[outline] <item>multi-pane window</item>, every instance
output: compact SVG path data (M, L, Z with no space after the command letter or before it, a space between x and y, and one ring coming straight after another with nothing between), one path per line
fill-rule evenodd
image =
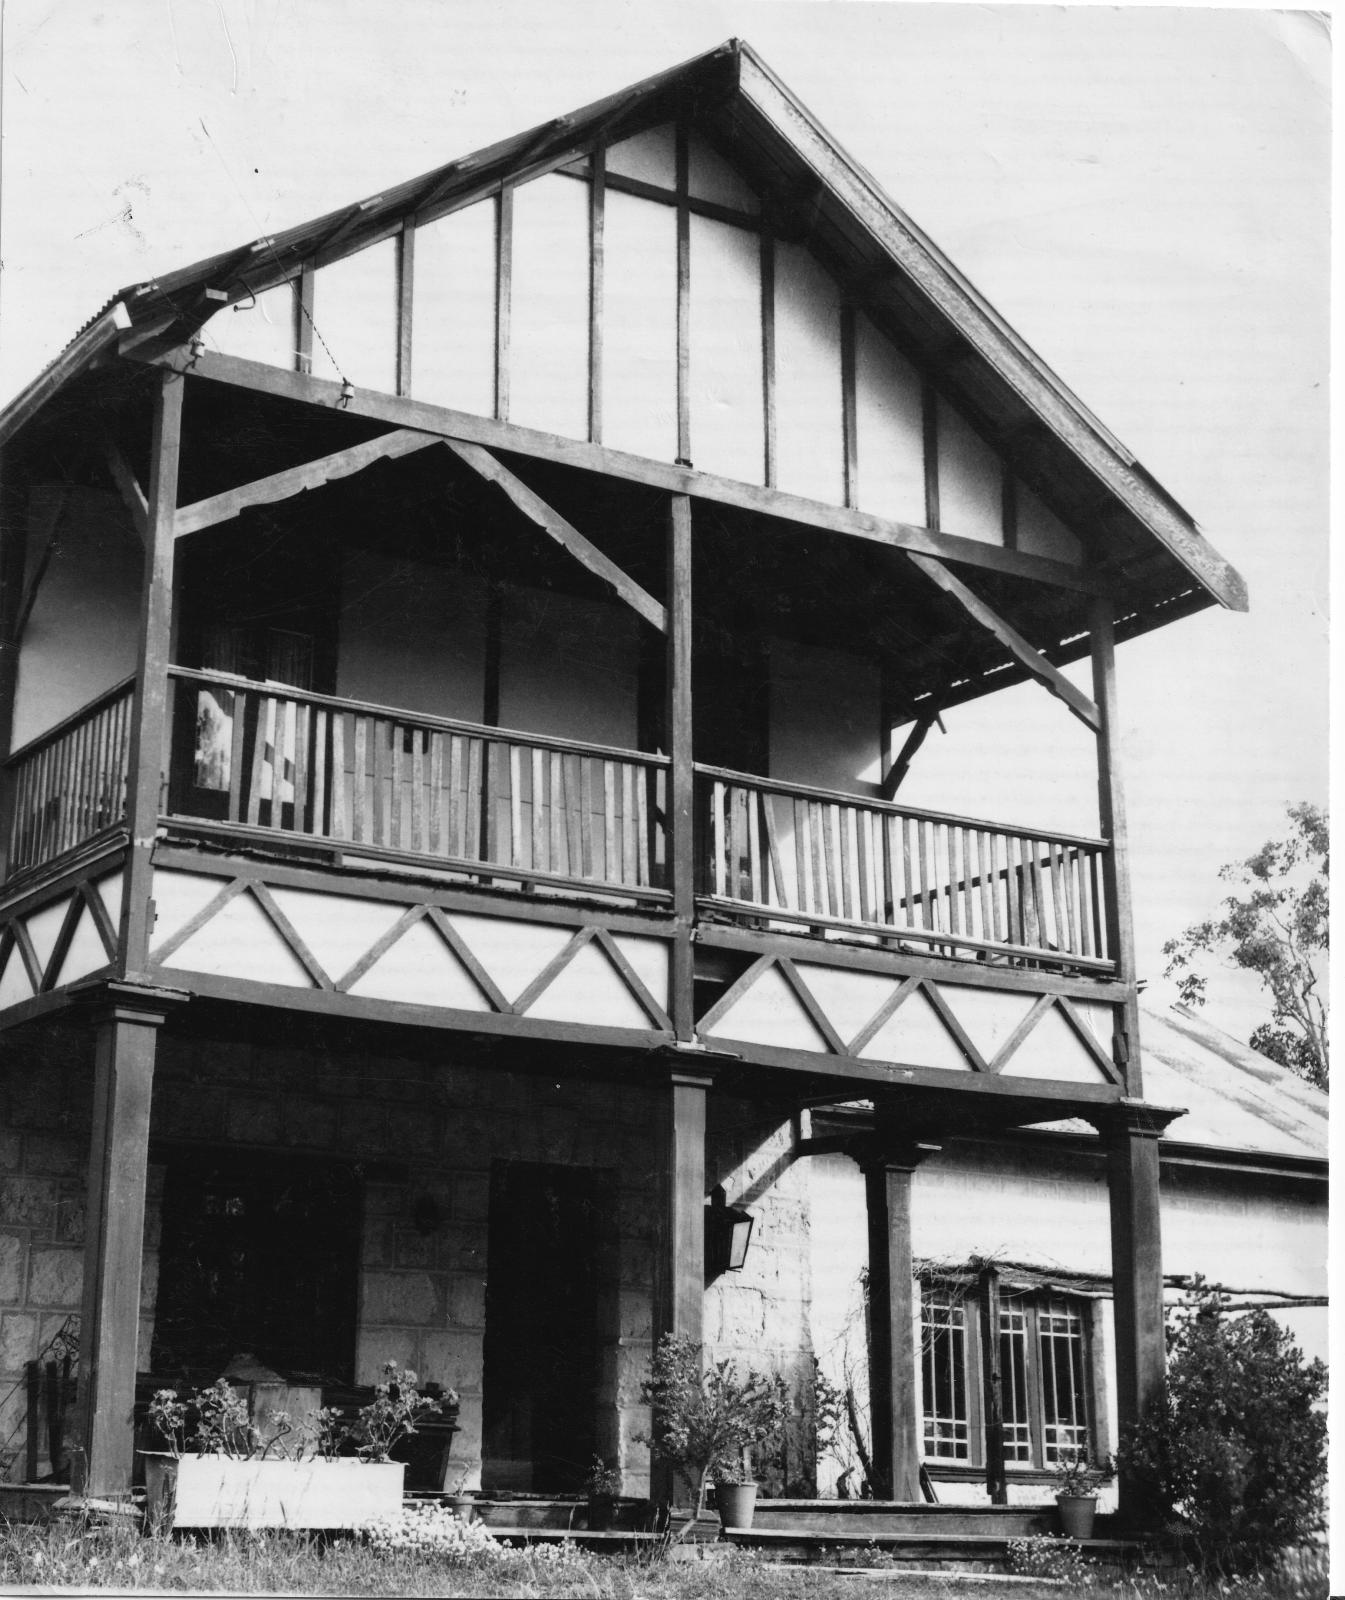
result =
M1050 1467L1090 1445L1089 1334L1091 1319L1088 1301L1063 1297L1005 1293L1001 1299L998 1332L1005 1463L1026 1469ZM922 1391L925 1455L928 1460L973 1465L983 1460L984 1318L982 1306L970 1287L928 1286L922 1296Z
M965 1302L944 1290L927 1291L922 1300L922 1374L925 1456L936 1459L969 1460L971 1428L968 1387L968 1335Z

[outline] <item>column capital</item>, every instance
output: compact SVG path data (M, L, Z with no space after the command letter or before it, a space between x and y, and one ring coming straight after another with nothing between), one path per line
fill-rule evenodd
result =
M77 996L79 1006L93 1022L118 1021L153 1027L162 1026L173 1009L187 1002L190 996L184 991L144 984L114 980L100 983Z
M848 1145L847 1152L865 1172L876 1171L912 1172L929 1157L940 1152L943 1147L939 1142L896 1137L878 1132L856 1136Z
M1186 1108L1165 1107L1130 1098L1124 1098L1114 1104L1087 1117L1103 1139L1124 1138L1159 1139L1173 1121L1186 1114Z

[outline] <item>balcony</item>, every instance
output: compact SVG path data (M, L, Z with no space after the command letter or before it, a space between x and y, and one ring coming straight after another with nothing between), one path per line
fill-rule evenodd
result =
M170 671L171 740L163 818L179 834L300 857L321 866L427 871L481 886L602 899L655 912L669 908L668 757L420 715L213 672L174 667ZM948 960L1060 968L1104 976L1116 970L1108 940L1109 846L1100 839L1005 826L707 766L697 766L697 909L700 920L869 943ZM26 878L124 826L132 685L123 683L18 752L5 763L10 879Z

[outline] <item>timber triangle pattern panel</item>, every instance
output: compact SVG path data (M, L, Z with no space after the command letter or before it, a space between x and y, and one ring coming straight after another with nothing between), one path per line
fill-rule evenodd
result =
M1076 564L1084 559L1078 540L917 367L902 354L805 245L764 222L762 196L694 127L686 138L686 198L679 198L678 130L668 121L414 226L409 365L399 383L412 398L669 463L683 456L677 419L684 410L690 463L700 471ZM395 240L386 238L316 268L309 305L299 309L297 279L222 308L202 330L207 348L293 369L307 363L314 375L385 393L399 393L398 256ZM679 214L686 225L686 362L679 363ZM301 358L297 338L307 321L318 334Z
M159 868L153 884L157 911L150 961L166 982L217 993L220 984L237 998L266 998L262 991L279 988L451 1013L518 1017L533 1021L662 1034L671 1029L667 1014L669 951L664 940L598 925L466 912L421 900L323 892L247 878Z
M108 873L104 862L99 874L56 890L49 900L0 919L0 1012L108 970L116 958L123 878L120 868Z
M708 1044L741 1044L797 1053L826 1054L916 1068L1090 1085L1121 1082L1109 1050L1113 1006L1046 993L862 971L766 954L752 963L699 1020L698 1031Z

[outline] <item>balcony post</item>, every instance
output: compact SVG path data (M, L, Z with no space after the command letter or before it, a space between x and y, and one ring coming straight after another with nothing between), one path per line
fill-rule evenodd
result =
M671 497L668 551L666 662L669 757L667 820L667 855L673 904L669 1013L677 1040L690 1042L694 1037L693 973L694 963L692 940L695 900L694 773L692 705L692 531L690 498L684 494Z
M20 641L18 631L25 562L24 520L27 509L17 487L8 481L11 451L0 453L0 764L11 754L14 709ZM0 766L0 880L8 876L13 787L8 770Z
M1097 737L1099 813L1101 832L1111 845L1104 859L1106 930L1109 951L1116 968L1116 977L1125 987L1125 1001L1116 1009L1113 1042L1114 1059L1124 1072L1127 1095L1138 1100L1142 1095L1139 1025L1127 821L1120 762L1115 662L1114 608L1110 599L1098 598L1093 601L1091 619L1091 647L1094 699L1100 716Z
M913 1327L915 1310L911 1200L914 1170L941 1146L901 1136L880 1117L878 1131L855 1151L865 1177L868 1236L868 1325L871 1450L875 1497L909 1502L920 1501L920 1443L917 1422L920 1378Z
M95 1497L129 1493L131 1485L133 1426L150 1114L157 1031L166 1018L147 996L118 995L114 989L110 1002L95 1018L94 1100L88 1173L81 1331L80 1415L82 1424L82 1460L76 1459L76 1490Z
M145 974L152 931L152 849L159 818L166 752L174 563L174 543L183 396L186 380L183 374L166 369L160 373L154 404L138 661L132 710L128 763L128 813L130 836L120 936L126 976L139 979Z

